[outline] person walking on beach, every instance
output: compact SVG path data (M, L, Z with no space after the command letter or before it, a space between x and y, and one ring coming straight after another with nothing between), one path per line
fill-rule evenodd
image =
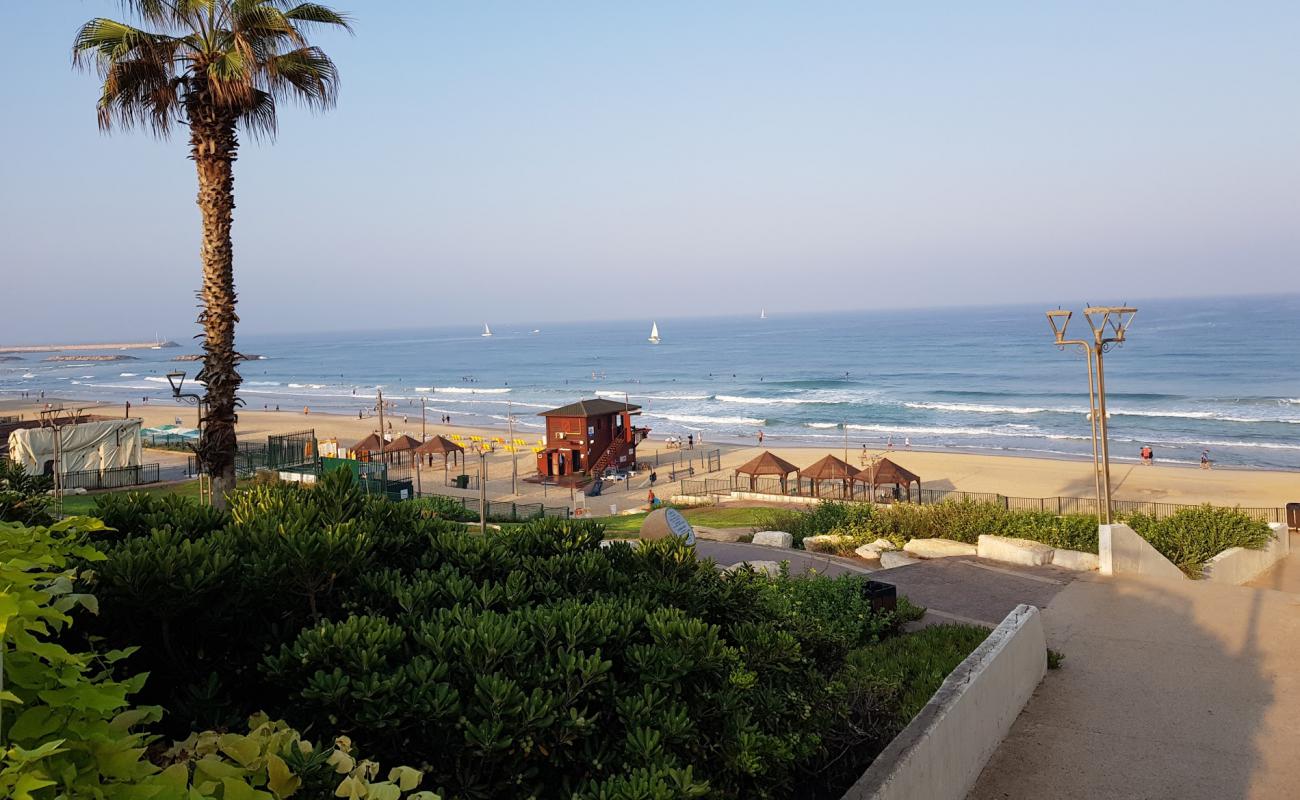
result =
M658 500L652 488L648 493L647 501L649 505L653 508L658 505Z
M760 430L757 435L758 444L761 446L764 440L764 434L762 430Z
M887 450L894 450L894 444L892 435L887 436Z
M1211 467L1212 463L1210 459L1208 449L1202 451L1200 459L1200 468L1208 471Z
M1141 459L1144 464L1150 466L1153 461L1153 453L1152 448L1148 445L1144 445L1140 452Z
M693 434L688 434L688 449L693 449L694 443L694 438Z
M653 488L657 481L657 472L652 470L649 477L650 486Z
M905 437L905 439L904 443L905 449L910 450L911 446L910 437Z

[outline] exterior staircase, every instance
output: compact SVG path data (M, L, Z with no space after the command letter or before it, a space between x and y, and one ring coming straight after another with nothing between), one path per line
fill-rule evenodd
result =
M630 454L635 444L645 439L649 432L646 428L633 428L632 442L628 442L625 438L617 438L610 443L592 466L590 474L597 478L603 475L606 469L612 466L617 468L622 457Z

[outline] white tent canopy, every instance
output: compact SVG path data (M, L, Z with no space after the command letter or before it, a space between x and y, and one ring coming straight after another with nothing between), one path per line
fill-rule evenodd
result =
M63 473L91 470L100 471L116 467L137 466L141 464L141 419L122 419L91 422L63 426L60 434L61 468ZM46 427L14 430L9 437L9 458L20 464L28 474L43 474L53 471L55 435L54 429Z

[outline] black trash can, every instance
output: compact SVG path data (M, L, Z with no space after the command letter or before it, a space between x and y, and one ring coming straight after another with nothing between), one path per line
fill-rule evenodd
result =
M469 477L467 474L457 475L454 482L454 487L461 489L468 489Z
M863 588L863 595L870 600L872 611L894 611L897 606L897 591L894 584L872 580L865 580Z

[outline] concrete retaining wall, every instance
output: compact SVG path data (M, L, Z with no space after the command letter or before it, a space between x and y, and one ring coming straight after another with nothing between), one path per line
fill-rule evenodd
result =
M1142 575L1176 579L1186 579L1186 575L1127 525L1123 524L1099 525L1099 572L1104 575Z
M815 498L761 493L762 492L732 491L730 495L732 499L745 500L753 500L781 504L804 505L815 505L821 501Z
M1046 672L1046 642L1040 614L1033 606L1021 605L1009 614L984 642L951 673L920 713L886 748L841 800L963 800Z
M1261 550L1253 550L1236 547L1228 549L1216 556L1207 563L1203 572L1203 580L1234 585L1241 585L1273 566L1277 561L1289 555L1290 549L1289 534L1287 526L1281 523L1269 523L1274 537L1267 547Z

